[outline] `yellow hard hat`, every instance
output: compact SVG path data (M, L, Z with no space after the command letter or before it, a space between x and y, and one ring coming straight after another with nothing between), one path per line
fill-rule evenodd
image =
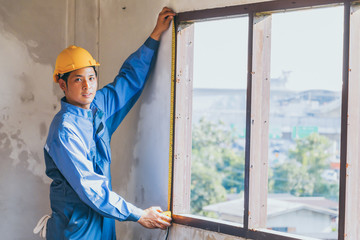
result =
M62 51L58 56L56 60L55 68L53 78L54 78L54 82L58 83L57 75L62 74L76 70L81 68L93 66L98 66L100 65L91 55L88 51L80 47L79 47L72 45Z

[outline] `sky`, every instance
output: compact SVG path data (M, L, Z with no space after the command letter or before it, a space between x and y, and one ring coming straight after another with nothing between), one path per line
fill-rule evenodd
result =
M277 78L281 76L283 71L290 72L286 87L290 90L297 90L322 89L334 91L341 91L342 79L343 25L343 6L276 13L272 14L271 49L271 78ZM246 88L248 17L244 17L195 23L194 52L194 88Z

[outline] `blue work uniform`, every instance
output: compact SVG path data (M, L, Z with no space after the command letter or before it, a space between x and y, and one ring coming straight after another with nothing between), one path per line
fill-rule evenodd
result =
M116 239L115 228L115 220L124 221L138 221L144 211L127 202L120 196L112 191L110 170L111 156L110 141L112 135L140 95L153 64L159 44L155 39L148 38L144 44L125 61L114 81L96 92L95 97L88 110L67 103L65 97L61 101L61 109L55 116L51 124L47 140L44 149L46 168L46 174L53 180L50 186L50 198L52 213L51 218L47 221L46 239L80 239L103 240Z

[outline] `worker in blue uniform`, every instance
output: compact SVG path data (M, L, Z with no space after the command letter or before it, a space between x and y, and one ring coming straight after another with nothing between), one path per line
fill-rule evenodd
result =
M165 7L160 13L155 28L144 44L125 61L114 81L97 91L97 73L95 69L99 64L85 49L75 46L71 46L62 51L57 58L54 73L54 81L58 83L65 95L61 102L61 109L55 116L50 127L44 150L46 169L46 174L53 180L50 187L50 198L52 214L42 219L43 233L47 239L76 239L103 240L116 239L115 228L115 220L122 221L134 221L147 228L158 228L165 229L170 226L171 218L161 214L160 207L153 207L143 210L126 201L116 193L112 191L110 169L111 158L110 141L112 135L140 95L152 68L159 44L160 37L164 31L168 29L170 22L175 14L171 9Z

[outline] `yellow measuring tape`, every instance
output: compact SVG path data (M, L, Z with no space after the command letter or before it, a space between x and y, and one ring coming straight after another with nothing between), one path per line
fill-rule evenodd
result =
M173 167L173 144L174 122L174 111L175 105L174 107L175 98L174 100L175 84L175 49L176 45L175 42L176 38L175 25L175 20L173 20L172 25L172 43L171 48L172 46L171 59L171 85L170 106L170 129L169 150L169 165L168 186L168 210L172 211L172 198L172 187Z

